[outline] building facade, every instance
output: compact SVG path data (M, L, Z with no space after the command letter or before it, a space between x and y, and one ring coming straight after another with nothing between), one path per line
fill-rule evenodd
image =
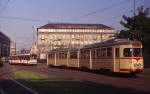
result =
M16 43L13 41L11 41L10 46L10 55L15 55L16 53Z
M47 24L38 28L37 31L37 47L39 51L39 53L46 53L51 50L53 49L60 48L80 48L84 46L85 45L94 43L99 42L112 37L116 34L114 29L113 29L110 27L100 24L81 24L63 23L51 23Z
M9 57L10 53L10 40L4 33L0 32L0 61L3 60L5 60Z

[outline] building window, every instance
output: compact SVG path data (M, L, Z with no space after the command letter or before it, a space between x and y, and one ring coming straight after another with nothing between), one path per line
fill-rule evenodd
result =
M45 38L45 36L43 35L41 35L41 40L44 40Z

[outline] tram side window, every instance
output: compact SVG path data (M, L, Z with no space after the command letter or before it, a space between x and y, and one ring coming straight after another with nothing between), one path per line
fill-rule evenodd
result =
M61 58L59 57L59 53L56 53L56 55L57 59Z
M77 52L71 52L70 54L70 58L73 59L77 59Z
M102 48L101 51L101 55L102 57L106 57L106 48Z
M60 59L66 59L67 57L67 53L63 52L61 52L58 54L57 55L59 58ZM53 56L54 58L54 55ZM59 55L60 56L58 56L58 55Z
M58 58L61 59L61 53L58 53Z
M112 57L112 47L108 47L110 48L107 48L107 57Z
M55 58L55 53L52 53L50 58L53 59Z
M51 59L52 57L52 59L55 58L55 53L52 53Z
M101 50L99 49L96 50L97 54L97 58L100 58L101 56Z
M86 55L86 59L89 59L90 57L90 50L86 50L85 57Z
M85 57L85 51L83 50L81 50L81 53L80 58L84 59Z
M35 55L30 56L33 57L30 59L36 59L38 57Z
M64 53L63 58L66 59L67 57L67 53Z
M115 56L118 57L120 56L119 52L120 54L119 49L120 48L116 48L115 51Z
M49 54L48 56L51 60L53 58L53 54Z
M28 56L27 55L26 60L30 60L30 57ZM34 59L34 56L32 56L32 59Z
M67 53L63 52L65 53L62 53L62 59L66 59L67 57Z
M59 59L63 59L63 57L64 53L60 52L59 55Z
M82 50L81 53L81 57L82 59L86 59L90 58L90 50Z
M94 49L92 49L92 58L96 58L96 54L95 56L96 50Z

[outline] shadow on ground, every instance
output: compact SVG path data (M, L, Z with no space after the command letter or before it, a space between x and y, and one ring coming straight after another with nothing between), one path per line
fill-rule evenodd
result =
M89 82L85 81L86 82L70 81L54 81L46 79L39 79L41 80L34 79L26 80L18 79L18 81L19 81L25 85L39 92L39 94L149 94L146 92L130 89L124 88L117 88L109 85L99 84ZM16 85L12 82L9 80L1 80L0 83L0 89L2 89L5 93L6 94L32 94L32 93L27 91L27 90L23 88L18 85Z
M81 71L91 73L103 75L117 77L123 78L121 77L126 78L138 78L139 76L133 73L133 74L119 73L112 72L108 70L104 69L98 70L91 70L87 68L83 67L79 69L79 68L70 67L62 66L49 66L49 68L52 68L65 69L77 71Z

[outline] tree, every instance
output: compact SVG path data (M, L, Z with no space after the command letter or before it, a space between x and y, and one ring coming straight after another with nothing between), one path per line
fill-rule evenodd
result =
M142 42L144 50L144 53L145 61L147 61L146 58L150 58L150 54L149 56L150 50L150 42L149 44L150 40L150 12L149 8L146 8L146 9L142 6L138 8L137 7L137 12L138 10L137 14L134 14L136 15L132 17L128 17L124 15L123 14L123 19L120 23L122 24L120 25L123 25L125 29L120 31L120 32L117 36L117 38L123 38L136 39Z

